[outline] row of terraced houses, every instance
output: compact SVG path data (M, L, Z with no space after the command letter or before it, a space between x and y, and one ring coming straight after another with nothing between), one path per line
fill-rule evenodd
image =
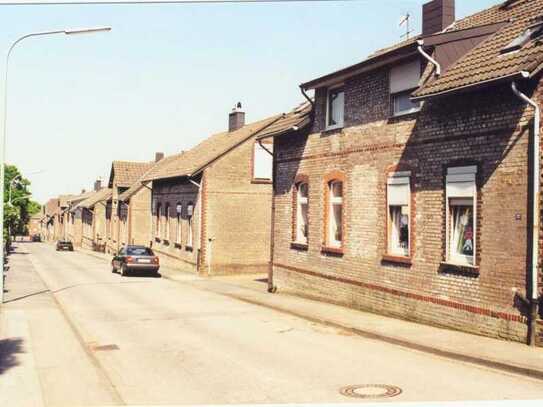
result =
M375 53L353 65L300 84L304 102L291 111L248 124L239 107L229 114L227 131L213 135L191 149L169 157L159 153L149 162L113 161L107 186L97 182L93 191L53 198L44 207L40 233L48 240L67 238L79 247L112 253L128 243L150 245L164 265L205 275L267 272L269 293L279 290L404 319L532 344L543 343L540 260L542 255L540 109L543 98L543 0L510 0L460 20L455 20L455 0L434 0L424 5L422 34Z

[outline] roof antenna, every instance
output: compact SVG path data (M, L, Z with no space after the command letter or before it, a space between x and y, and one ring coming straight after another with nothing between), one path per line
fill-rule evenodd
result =
M400 18L399 25L401 27L405 25L406 27L406 32L400 36L402 39L405 38L405 40L408 40L412 31L410 28L410 20L411 16L409 12L408 12Z

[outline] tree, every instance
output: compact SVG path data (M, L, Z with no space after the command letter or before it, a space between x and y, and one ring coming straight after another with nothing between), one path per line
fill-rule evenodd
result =
M30 199L31 193L29 189L31 183L25 179L15 165L5 165L4 188L4 237L6 238L10 232L11 235L21 235L27 233L27 226L29 219L33 214L38 213L42 206Z

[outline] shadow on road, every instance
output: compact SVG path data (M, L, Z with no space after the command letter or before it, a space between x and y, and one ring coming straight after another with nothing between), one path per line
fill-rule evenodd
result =
M34 296L49 292L51 290L45 289L47 290L43 290L29 294L11 299L7 300L6 300L3 302L4 304L13 302L24 299Z
M0 375L7 371L9 369L18 365L19 363L17 360L17 354L25 353L23 345L23 339L19 338L9 338L0 340Z
M126 275L125 273L125 277L147 277L156 278L160 278L163 276L159 273L152 272L146 271L129 271Z

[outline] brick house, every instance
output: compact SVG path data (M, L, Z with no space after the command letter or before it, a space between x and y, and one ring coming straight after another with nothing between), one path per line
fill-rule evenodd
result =
M149 182L144 182L145 177L157 166L160 160L164 158L164 154L157 152L155 155L155 164L124 192L119 195L120 216L121 230L125 231L120 236L121 246L130 244L151 246L153 240L151 222L152 218L151 211L151 188Z
M82 229L81 234L82 234L81 245L83 248L96 251L105 252L106 242L106 210L107 202L111 200L112 192L111 188L101 188L92 195L78 204L78 208L81 214Z
M212 135L188 151L166 157L144 177L143 182L152 182L152 222L153 250L160 255L162 264L186 269L203 274L215 274L259 272L268 270L270 250L271 182L272 143L263 146L255 141L256 135L279 119L280 115L275 116L249 124L245 124L245 113L236 108L229 115L228 131Z
M122 212L126 209L124 205L119 205L119 196L138 180L145 172L151 168L154 162L113 161L108 182L108 186L112 191L112 195L106 206L106 218L105 222L106 226L106 253L116 253L121 246L121 236L126 236L126 227L127 223L120 220L126 216Z
M89 239L89 233L91 229L89 223L89 219L88 214L89 210L83 203L99 194L102 188L100 179L95 181L93 190L78 195L69 199L69 209L67 212L67 219L66 223L67 227L67 238L72 242L75 247L83 247L83 239Z
M511 340L534 343L543 340L541 315L536 313L540 298L541 275L538 258L541 252L539 198L540 176L539 151L539 121L528 99L542 102L541 68L543 64L543 46L537 39L543 35L543 0L508 1L461 20L454 22L454 0L435 0L423 6L423 35L377 52L360 63L301 84L302 92L315 90L310 121L271 135L261 135L262 139L274 138L274 170L272 272L271 288L410 320Z

